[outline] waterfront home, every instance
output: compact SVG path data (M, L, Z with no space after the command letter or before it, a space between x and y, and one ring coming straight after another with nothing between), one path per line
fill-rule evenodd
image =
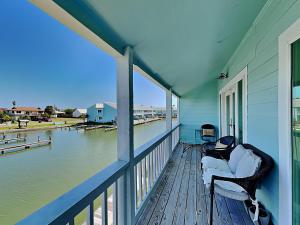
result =
M88 115L87 114L87 109L82 109L79 108L75 109L73 113L72 112L72 116L75 118L78 118L84 116Z
M17 120L24 117L29 117L31 119L36 119L40 117L44 112L41 108L31 107L12 107L11 109L7 109L7 111L8 115L12 117L12 119Z
M86 216L87 224L94 224L94 200L100 195L102 199L102 224L108 224L107 215L108 189L113 185L114 213L114 223L122 225L147 224L209 224L253 224L243 204L244 197L251 197L256 208L264 206L270 214L272 222L276 225L300 225L300 147L299 129L294 129L293 100L299 98L300 76L300 0L229 0L199 1L193 0L175 1L171 0L159 1L111 1L79 0L75 1L51 0L31 0L40 8L116 59L118 119L117 141L118 160L91 178L21 221L18 225L31 224L74 224L75 218L81 211ZM252 186L251 193L237 185L240 194L231 186L235 180L232 170L225 175L207 180L212 182L212 186L205 186L202 179L201 160L203 148L195 137L195 131L207 123L212 124L217 129L219 137L233 135L239 143L249 143L259 149L262 156L257 158L254 169L246 158L238 164L246 171L250 169L255 175L240 180L248 183L245 187ZM137 71L164 87L166 94L166 132L140 147L134 150L133 115L133 71ZM172 128L172 93L179 97L179 125ZM274 168L264 160L261 166L256 163L268 156L274 160ZM263 221L264 214L255 214L255 221ZM252 152L248 151L246 155L253 159L258 149ZM226 188L219 179L226 179L230 181ZM267 165L269 174L261 173ZM215 161L210 166L218 166L219 161ZM253 181L261 177L259 185ZM257 205L257 200L261 202L261 206ZM221 182L215 184L215 179Z
M116 121L117 113L117 108L116 103L105 102L103 103L97 103L91 106L87 109L87 120L88 122L103 123L114 122Z
M91 122L102 123L111 122L115 122L117 117L117 104L115 103L106 102L102 103L98 103L93 105L87 109L88 121ZM135 105L133 109L133 113L134 119L143 119L159 117L165 117L166 113L166 108L164 107L159 107L140 105ZM176 114L175 110L173 114Z
M164 107L146 106L144 105L135 105L133 109L133 115L137 118L148 118L163 117L166 115L166 108Z
M0 112L6 112L7 110L7 108L4 108L0 107Z
M53 114L50 116L53 118L62 117L66 114L65 113L64 111L54 110Z

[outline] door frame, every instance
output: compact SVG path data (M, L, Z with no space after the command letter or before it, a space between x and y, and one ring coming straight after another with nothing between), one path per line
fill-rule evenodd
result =
M248 84L247 86L248 78L248 68L247 66L231 80L219 91L219 104L218 104L220 108L219 113L219 136L220 136L225 133L226 133L226 127L224 127L222 123L227 120L226 119L226 114L224 113L226 109L226 94L230 89L234 88L236 93L235 96L235 101L237 102L238 97L237 92L237 85L240 80L243 80L243 133L243 142L247 144L248 133L247 135L248 127ZM238 135L238 129L239 125L238 116L238 104L236 104L235 107L235 118L236 122L235 129L235 134Z
M278 123L279 157L279 224L292 225L292 161L291 124L291 79L291 45L300 38L300 18L279 36L278 46L279 48L279 63L278 86Z

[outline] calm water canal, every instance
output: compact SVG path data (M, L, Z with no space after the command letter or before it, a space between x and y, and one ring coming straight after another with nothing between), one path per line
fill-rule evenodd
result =
M86 131L80 130L79 131L62 129L22 133L20 134L27 137L27 142L36 141L39 135L42 140L52 136L52 145L40 147L34 149L0 157L0 225L6 225L13 224L29 214L63 194L93 175L116 159L116 131L112 131L106 132L102 129ZM139 146L166 130L165 129L165 121L158 121L147 124L134 127L135 135L135 147ZM16 136L16 134L10 134L7 138Z

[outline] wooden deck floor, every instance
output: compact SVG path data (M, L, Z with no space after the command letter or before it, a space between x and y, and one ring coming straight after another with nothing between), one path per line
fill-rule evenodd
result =
M209 214L209 205L210 201L209 190L206 189L202 181L201 174L202 174L200 165L201 159L201 155L199 150L200 146L191 148L184 153L183 152L183 146L179 145L176 150L165 171L159 184L155 194L147 204L137 224L142 225L204 225L208 224ZM216 195L214 203L214 224L223 225L253 225L253 223L245 210L242 202L236 201Z

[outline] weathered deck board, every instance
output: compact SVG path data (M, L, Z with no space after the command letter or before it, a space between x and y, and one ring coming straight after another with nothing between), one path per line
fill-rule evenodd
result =
M173 225L180 225L184 224L184 220L186 203L188 191L188 187L191 164L191 152L189 151L187 151L187 156L184 171L181 183L178 197L176 205L175 212L173 219Z
M186 162L186 158L184 157L181 161L179 169L176 176L175 182L171 191L169 199L166 205L163 217L161 223L161 225L167 225L172 224L173 219L175 211L175 208L177 200L179 193L180 185L181 183L184 170L184 166Z
M175 151L176 151L167 170L166 170L154 196L145 208L137 224L142 225L178 225L208 225L210 208L210 198L209 191L202 182L201 157L199 146L190 149L183 153L182 145L179 145ZM229 199L216 195L214 199L214 225L253 225L253 223L246 212L243 206L243 203Z
M185 224L189 225L193 225L196 224L196 199L195 197L197 193L196 192L196 151L192 151L192 156L191 165L188 191L187 199L187 203L185 214Z
M177 158L174 162L174 166L172 170L169 175L168 180L160 197L159 201L156 206L152 216L148 224L159 224L161 221L164 214L165 207L167 203L170 196L173 185L176 178L177 173L180 164L183 159L181 157L177 157Z
M178 152L175 152L171 161L167 166L166 172L162 175L161 181L157 188L157 189L154 196L150 199L145 208L137 223L135 224L139 225L143 225L148 224L152 217L152 215L159 201L161 194L164 189L164 188L167 183L167 179L169 175L170 171L171 172L174 165L174 162L179 158L177 157L181 157L180 151L176 151Z
M197 224L207 224L208 222L208 206L206 203L205 188L202 182L201 173L202 175L201 166L201 155L198 150L197 152L197 157L196 180L197 198L196 196L197 215L197 220L196 218Z

